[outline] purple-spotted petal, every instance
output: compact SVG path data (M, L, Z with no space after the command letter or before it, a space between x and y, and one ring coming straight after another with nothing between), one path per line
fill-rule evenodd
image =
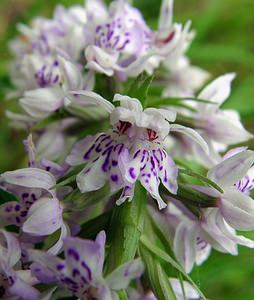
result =
M103 234L98 236L95 242L88 240L84 240L77 238L73 238L69 237L64 240L64 247L66 262L66 266L70 272L78 273L82 275L87 283L93 281L91 280L96 280L101 278L104 259L104 244L105 240L104 240Z

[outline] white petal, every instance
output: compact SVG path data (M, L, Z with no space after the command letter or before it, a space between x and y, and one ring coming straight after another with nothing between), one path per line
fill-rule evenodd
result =
M163 0L161 6L159 20L159 29L164 29L168 28L172 25L173 11L173 0Z
M223 188L232 186L239 180L243 178L251 167L254 161L254 152L249 150L245 151L243 151L223 161L208 171L207 176L210 179L215 182L220 186Z
M107 177L107 173L102 170L102 164L104 163L105 157L101 156L96 162L92 162L85 167L77 176L76 178L78 187L82 193L93 191L97 190L103 187L106 181Z
M235 189L231 189L226 191L226 192L222 197L219 206L221 210L222 214L229 225L236 229L241 230L254 230L254 200L250 197L241 192L240 192Z
M189 273L192 269L195 262L196 252L196 241L198 233L197 227L193 224L191 222L187 223L184 221L177 226L173 243L174 252L178 260L184 267L187 273Z
M205 88L198 96L199 99L202 99L211 101L215 103L219 106L229 97L231 90L231 84L232 80L236 77L235 73L229 73L219 77L216 79ZM215 107L216 109L216 105L214 105ZM210 106L213 105L212 103Z
M54 232L61 227L62 223L62 208L59 203L58 199L52 198L54 199L48 198L41 198L35 202L31 207L28 212L27 220L23 223L23 231L33 235L43 236L48 235Z
M201 148L206 152L204 153L209 154L209 150L210 152L208 145L204 139L201 136L198 132L191 128L186 127L181 125L176 124L172 124L170 128L170 131L175 132L181 133L186 135L194 141L201 146Z
M61 233L57 242L49 249L48 249L47 253L55 255L59 254L61 251L63 246L63 242L66 237L69 236L70 236L70 231L68 225L63 222L62 221L61 232Z
M74 144L73 149L72 147L71 153L67 156L66 161L69 165L74 166L83 164L85 162L84 157L84 155L87 151L92 145L92 143L96 138L96 136L87 136L87 137Z
M174 292L176 293L177 299L178 300L184 300L184 299L185 297L188 299L199 299L199 297L200 297L198 293L189 282L185 281L182 282L182 284L181 284L180 280L175 278L169 278L169 280ZM183 292L182 289L182 285L183 284L183 288L184 290L185 296L184 298Z
M81 91L74 91L71 93L78 95L79 95L79 99L84 100L84 104L89 105L102 107L106 111L110 113L115 109L113 108L115 108L113 104L105 99L95 92L89 91L79 90Z
M21 252L20 245L18 241L14 235L4 230L0 230L1 236L2 234L5 240L6 244L7 245L1 245L0 243L0 260L6 261L4 260L6 260L11 267L15 265L19 260L21 257Z
M25 169L20 169L13 171L6 172L2 174L1 173L1 178L5 180L7 183L15 185L20 186L31 188L37 188L44 189L52 193L54 193L52 189L52 191L49 190L56 185L56 182L54 176L50 173L46 171L36 168L23 168Z
M46 117L57 110L58 109L63 105L64 97L63 91L59 88L39 88L39 89L27 91L24 95L24 98L21 98L19 101L22 107L28 114L37 119L41 119Z

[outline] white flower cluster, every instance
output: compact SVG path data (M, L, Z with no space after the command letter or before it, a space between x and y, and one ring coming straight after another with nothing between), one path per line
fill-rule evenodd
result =
M160 299L160 292L154 281L147 292L140 279L134 288L128 288L130 280L139 278L146 267L148 274L158 274L152 268L160 267L177 299L197 299L201 295L187 282L180 282L167 273L157 259L152 265L143 252L136 249L128 260L122 259L117 266L111 266L108 257L113 254L104 247L106 242L110 248L114 241L129 238L127 233L117 237L118 231L113 221L119 209L127 209L131 205L144 200L137 197L137 187L144 192L145 207L132 213L131 218L142 216L146 220L144 229L138 228L140 235L151 235L151 240L160 239L159 230L173 250L175 261L185 269L184 274L190 273L194 265L201 265L208 257L212 249L234 255L238 254L237 245L254 248L254 241L237 234L237 230L254 231L254 202L250 193L254 186L254 152L242 145L254 137L243 127L238 111L221 108L230 95L234 73L225 74L203 87L211 75L201 68L191 65L186 53L194 35L190 28L190 21L185 24L173 23L173 0L162 0L157 30L152 30L145 21L141 13L126 0L115 0L107 7L101 0L87 0L84 6L73 6L67 9L61 6L56 7L52 20L37 16L29 26L18 24L19 36L10 42L10 49L14 57L11 63L10 75L14 88L7 97L18 99L20 113L6 111L14 126L32 132L24 142L28 156L29 167L2 173L0 177L0 188L13 198L0 204L0 286L0 295L7 299L57 299L58 294L74 295L83 300L117 300L121 289L131 300ZM160 94L153 95L154 84L149 76L153 75L156 79L156 69L161 71L156 83L161 86ZM205 176L193 172L185 166L191 166L191 161L198 163ZM123 218L117 225L130 227L137 224ZM112 220L104 227L96 220L105 219L109 214ZM96 217L91 236L87 226L92 223L91 217ZM44 292L39 288L41 284L55 287ZM196 177L200 182L195 184L186 175ZM14 234L6 229L12 224L16 229ZM151 223L151 232L146 232L146 225ZM142 244L142 236L132 237ZM95 241L80 238L96 236ZM55 257L64 251L64 258ZM102 228L110 235L108 241ZM129 246L125 240L122 251ZM150 199L156 199L159 209ZM44 251L35 250L40 246Z

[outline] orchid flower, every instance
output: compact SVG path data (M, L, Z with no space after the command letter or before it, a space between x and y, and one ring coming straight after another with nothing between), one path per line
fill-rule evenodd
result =
M35 76L31 80L27 78L27 81L35 87L29 89L25 88L24 97L19 100L20 104L27 114L34 118L35 120L39 120L48 116L62 107L67 107L73 103L81 104L80 103L70 92L76 90L91 89L92 87L89 82L92 79L88 76L84 78L77 66L71 62L59 56L54 60L51 58L43 61L40 57L34 55L26 58L30 61L23 67L25 68L21 71L30 76ZM85 105L84 100L82 104Z
M251 248L254 248L254 241L253 241L242 236L237 235L234 229L225 221L217 208L209 208L204 211L204 214L202 220L187 219L183 218L177 227L174 238L174 253L179 261L185 268L186 272L190 272L192 269L194 264L201 265L208 257L211 251L211 247L221 252L233 255L238 255L237 244Z
M31 267L33 275L42 283L55 283L67 289L82 300L95 299L115 300L119 298L116 291L127 288L130 280L140 277L143 272L143 266L140 259L135 259L120 266L105 277L103 275L103 268L105 253L105 244L106 236L103 230L97 236L95 241L69 237L64 240L64 248L65 260L59 258L41 251L31 250L30 256L34 263Z
M197 108L197 113L193 116L196 121L196 126L201 128L200 131L201 134L209 144L211 151L209 156L206 155L199 149L195 151L195 155L201 159L203 163L210 167L221 161L218 152L225 151L227 146L240 143L245 142L253 138L253 135L246 130L241 123L239 114L237 111L230 109L220 109L220 107L230 95L231 89L231 83L235 76L233 72L219 77L216 79L201 91L197 98L207 100L208 100L212 103L198 103Z
M253 230L254 222L254 203L252 198L248 195L250 190L254 187L253 172L254 153L243 148L230 152L223 161L208 172L208 178L214 181L223 189L223 194L213 188L201 186L192 185L193 188L210 196L217 198L217 208L209 208L203 211L203 216L201 220L192 217L187 218L183 218L177 226L174 241L174 248L176 256L185 267L188 272L192 269L194 262L199 263L199 257L207 258L206 254L211 246L219 251L237 255L237 244L249 247L254 249L254 242L242 236L236 235L235 229L242 230ZM198 250L196 240L198 240L198 244L203 248L200 254Z
M120 80L124 80L129 76L136 76L144 70L151 75L153 71L167 55L181 51L190 38L189 33L189 23L184 27L180 24L172 24L172 11L173 1L169 0L162 1L161 13L159 21L159 28L157 32L152 31L146 24L140 12L126 1L116 1L112 2L108 10L102 1L86 1L86 7L88 22L85 30L88 42L85 52L88 68L107 75L112 76L116 74Z
M207 147L204 141L194 130L175 124L171 124L168 122L174 122L176 114L170 110L149 108L143 109L141 104L137 99L116 94L113 101L120 101L120 106L116 107L112 107L110 118L112 128L105 133L101 133L94 136L90 136L78 142L66 160L67 163L73 166L86 163L86 167L77 175L77 184L82 193L100 189L108 179L110 183L112 192L123 189L122 194L116 204L120 204L127 199L132 200L135 182L139 180L146 190L157 200L160 209L166 206L159 194L159 186L160 182L172 193L177 193L177 178L178 170L174 162L163 148L163 141L170 131L174 131L186 134L205 148Z
M222 188L224 192L220 193L209 188L203 188L204 193L212 194L219 199L218 202L218 207L222 215L229 225L238 230L253 230L254 226L254 200L247 194L254 186L253 168L252 166L254 162L254 152L249 150L243 150L236 154L227 158L223 161L208 171L207 177L215 182ZM196 185L195 188L199 189Z
M22 59L27 54L32 52L41 56L48 56L56 54L62 54L66 57L69 57L76 61L80 58L81 52L84 47L85 42L85 38L83 35L83 27L87 20L86 11L82 6L72 6L71 8L67 9L60 5L56 7L54 14L53 19L48 19L40 17L32 20L31 28L23 24L18 24L18 29L20 33L19 37L11 41L10 45L10 49L17 60ZM71 42L73 37L76 41L75 43Z
M0 297L3 299L12 299L12 297L24 300L36 300L39 296L39 292L31 286L37 283L37 281L32 275L30 270L22 270L17 268L19 261L21 257L21 251L20 246L18 241L14 235L4 230L0 230Z

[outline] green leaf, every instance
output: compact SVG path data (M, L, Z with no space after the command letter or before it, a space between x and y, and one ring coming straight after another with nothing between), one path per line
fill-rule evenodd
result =
M100 189L96 191L85 193L81 193L78 188L76 189L67 196L64 200L65 206L65 210L68 211L78 211L80 210L96 204L109 198L110 196L110 188L109 183L105 185Z
M204 300L206 299L206 298L195 283L192 279L185 271L179 263L177 262L164 251L152 243L150 241L148 237L144 235L140 238L140 240L141 244L145 246L146 248L147 249L157 257L163 260L171 265L177 270L182 273L185 278L189 281L201 296Z
M148 76L144 73L142 73L142 74L137 77L139 78L134 79L132 83L131 83L127 93L130 97L137 98L142 103L143 107L146 107L146 102L148 94L149 89L152 82L154 78L154 75L150 76Z
M221 193L225 192L214 182L206 177L199 174L188 169L189 170L185 169L179 169L180 174L182 174L196 178L200 180L205 183L214 188Z
M107 230L109 226L112 214L112 210L104 213L95 218L92 219L82 224L81 229L79 233L79 237L89 239L94 239L98 233L102 230Z
M124 202L121 206L115 207L113 213L110 226L108 237L109 253L107 259L107 272L112 271L120 265L134 258L136 253L140 237L143 231L145 211L146 207L146 191L140 183L136 181L134 196L131 202Z
M118 290L118 295L120 299L121 300L128 300L128 297L125 291L123 290L119 291Z
M139 250L143 261L145 265L145 267L151 287L157 299L164 300L175 300L177 299L175 294L171 286L170 282L166 273L163 269L155 255L145 247L141 246L140 244Z

